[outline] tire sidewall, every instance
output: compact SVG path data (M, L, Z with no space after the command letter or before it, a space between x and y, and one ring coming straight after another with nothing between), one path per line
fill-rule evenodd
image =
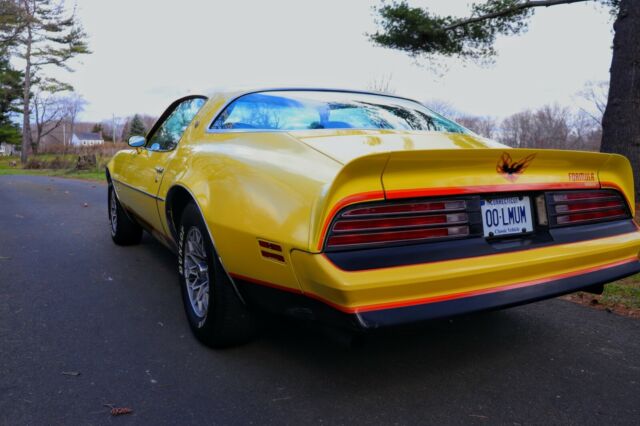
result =
M195 332L204 331L210 324L213 320L212 310L215 304L214 290L216 277L212 246L208 232L201 219L198 214L195 214L194 209L189 206L183 213L178 233L178 268L179 278L183 302L186 314L190 325ZM188 233L192 227L197 228L201 234L203 238L204 247L208 269L209 281L209 299L207 307L204 317L199 317L193 310L189 297L186 280L184 276L184 266L185 244Z
M116 212L117 217L116 230L114 231L112 220L111 211L112 205L112 201L115 194L115 200L118 204L117 197L113 185L109 185L108 192L108 215L109 219L110 231L112 238L116 236L117 232L117 227L120 226L120 209L121 211L120 205L116 207L117 211Z

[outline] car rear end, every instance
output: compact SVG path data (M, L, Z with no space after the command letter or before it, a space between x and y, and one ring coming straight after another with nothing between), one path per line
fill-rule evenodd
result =
M369 328L413 322L470 312L522 304L584 289L596 290L603 284L639 272L640 233L634 220L634 194L631 170L627 160L617 155L549 150L490 149L447 149L384 153L365 156L348 163L317 206L311 247L308 251L294 250L292 256L295 272L305 294L344 314L352 316L360 327Z

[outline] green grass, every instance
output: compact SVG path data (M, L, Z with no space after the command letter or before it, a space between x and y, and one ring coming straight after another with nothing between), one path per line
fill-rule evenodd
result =
M610 284L606 285L603 295L601 297L600 303L607 305L621 305L628 308L635 309L640 309L640 274L638 274Z
M24 169L20 164L19 157L0 157L0 176L5 175L35 175L48 176L104 181L105 177L104 168L100 166L90 170L62 169ZM41 154L36 157L38 160L46 162L51 161L56 158L61 158L61 155L49 154ZM67 154L66 159L75 159L75 154ZM17 167L11 167L11 161L17 162Z

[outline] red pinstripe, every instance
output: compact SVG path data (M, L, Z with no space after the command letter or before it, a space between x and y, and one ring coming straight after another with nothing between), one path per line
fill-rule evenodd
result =
M350 314L380 310L398 308L446 301L487 294L495 293L542 284L560 279L572 277L639 261L637 257L631 257L622 260L579 270L561 274L554 275L539 279L510 284L498 287L449 294L445 295L402 301L367 305L353 308L344 306L337 304L311 292L303 292L299 290L286 287L234 273L229 273L232 277L256 284L305 296L317 300L330 306L342 312Z

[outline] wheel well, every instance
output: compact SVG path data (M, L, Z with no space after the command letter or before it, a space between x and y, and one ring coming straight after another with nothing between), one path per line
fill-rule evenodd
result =
M180 186L175 186L169 190L166 200L166 210L167 222L169 225L170 231L175 241L177 241L177 231L181 218L182 212L189 202L195 202L189 191Z

